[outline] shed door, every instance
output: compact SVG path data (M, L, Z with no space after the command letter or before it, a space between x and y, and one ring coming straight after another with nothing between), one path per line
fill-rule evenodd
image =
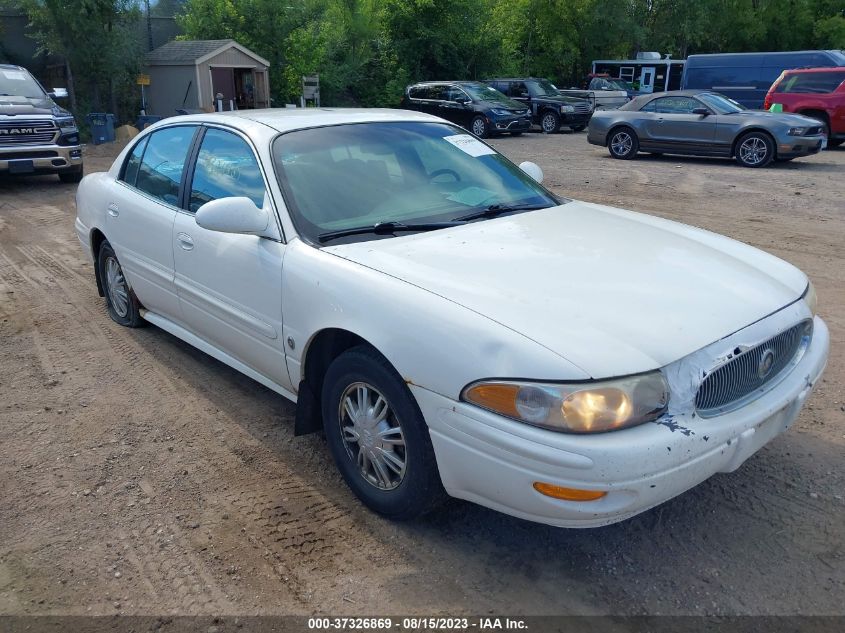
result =
M212 85L212 98L216 100L218 94L223 94L223 109L229 109L229 101L236 98L235 90L234 73L233 68L217 68L211 67Z

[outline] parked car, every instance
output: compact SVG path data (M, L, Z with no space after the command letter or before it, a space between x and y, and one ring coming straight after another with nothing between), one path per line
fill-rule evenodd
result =
M764 99L771 85L784 70L805 67L838 67L845 66L845 52L836 50L799 51L750 53L735 53L691 55L687 58L681 84L681 89L707 90L722 93L750 109L759 109L763 107Z
M497 90L481 82L467 81L454 82L424 82L407 86L401 107L440 117L463 127L479 138L486 138L507 132L516 137L531 128L531 119L530 112L525 105L509 98Z
M817 120L822 126L823 134L828 137L827 146L838 147L845 141L845 67L802 69L784 71L769 90L764 102L764 107L767 111L773 104L781 104L782 111L801 114Z
M617 84L607 78L601 77L592 77L587 88L583 90L575 89L564 89L557 91L563 95L590 99L593 102L595 110L609 109L615 109L622 106L629 101L629 86L622 84Z
M588 99L561 95L556 87L546 79L528 78L489 79L484 82L512 99L528 106L531 111L532 119L546 133L557 133L563 124L577 133L586 128L593 111L592 102Z
M752 111L720 94L706 91L673 91L639 97L616 111L595 112L588 134L588 143L607 147L612 157L620 159L633 159L639 152L734 157L740 165L747 167L763 167L775 160L784 161L820 152L826 139L820 121L799 115Z
M68 96L65 89L55 89L48 94L36 79L23 67L0 64L0 174L34 174L57 173L62 182L76 183L81 180L83 172L83 160L78 128L72 114L55 103L54 99Z
M542 170L534 163L513 164L491 147L442 119L405 110L252 110L171 118L145 129L121 152L108 172L87 175L78 188L76 232L94 266L96 283L113 321L130 328L149 321L297 403L295 432L324 431L330 452L346 483L367 506L392 518L411 518L429 509L446 493L533 521L568 527L597 526L623 520L678 495L717 472L730 471L791 425L826 365L829 331L815 314L816 294L804 273L772 255L718 235L651 216L559 198L541 185Z

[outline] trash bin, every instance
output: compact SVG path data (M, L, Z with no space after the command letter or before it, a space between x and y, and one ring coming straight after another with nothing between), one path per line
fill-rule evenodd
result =
M135 123L135 127L140 131L153 124L163 119L163 116L155 115L139 115Z
M115 141L115 128L114 123L115 119L115 115L110 113L89 113L86 118L90 126L93 143L94 145Z

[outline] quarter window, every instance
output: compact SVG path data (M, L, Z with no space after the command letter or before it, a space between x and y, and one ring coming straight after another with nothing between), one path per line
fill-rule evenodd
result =
M156 131L150 135L138 169L136 187L140 190L173 206L178 206L180 185L186 159L196 127L192 126L175 126Z
M200 148L192 180L189 210L195 213L204 203L217 199L229 197L248 197L259 207L264 207L265 185L256 157L247 143L237 135L220 129L210 128L205 133Z
M136 144L126 162L121 180L134 187L136 185L136 181L144 150L146 146L149 136L145 136L141 141Z

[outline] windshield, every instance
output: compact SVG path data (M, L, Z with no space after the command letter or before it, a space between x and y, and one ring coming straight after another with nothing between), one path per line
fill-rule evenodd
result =
M625 82L620 79L606 79L607 82L612 88L620 90L629 90L630 86Z
M703 102L714 110L719 114L730 114L746 110L746 108L737 102L722 95L713 93L703 93L696 96Z
M496 89L486 85L480 84L460 84L460 87L470 95L473 100L497 103L504 105L511 108L525 108L522 104L514 101Z
M553 96L558 96L558 90L552 83L547 80L533 80L525 82L530 94L532 97Z
M24 70L12 68L0 68L0 95L5 96L15 96L33 99L45 99L46 95L40 86L28 72Z
M393 122L338 125L296 131L280 135L273 143L273 160L292 217L301 237L315 244L324 233L387 223L415 224L454 221L475 211L494 205L526 205L547 207L559 204L554 196L507 159L463 130L446 124L421 122ZM343 237L334 243L389 238L394 236L369 234Z

